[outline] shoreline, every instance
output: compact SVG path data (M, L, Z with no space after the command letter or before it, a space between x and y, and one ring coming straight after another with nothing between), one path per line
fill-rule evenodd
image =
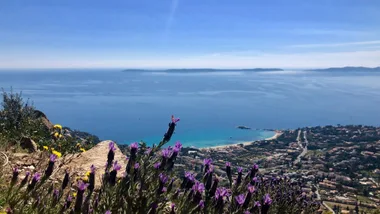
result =
M216 150L229 148L233 148L242 147L239 145L243 145L243 147L247 145L250 145L256 141L250 141L248 142L242 142L231 144L217 146L205 147L199 148L199 150ZM263 139L264 140L274 140L281 136L283 133L282 131L278 131L276 130L274 135L271 137ZM258 141L260 140L255 140Z

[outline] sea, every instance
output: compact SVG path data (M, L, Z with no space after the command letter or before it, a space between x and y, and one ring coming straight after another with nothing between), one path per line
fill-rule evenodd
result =
M380 73L372 72L318 72L289 70L285 71L245 72L235 71L191 72L139 71L124 72L120 69L27 69L23 70L0 70L0 87L7 91L22 92L23 97L33 103L36 108L44 112L53 123L94 134L105 140L113 140L120 144L129 144L136 141L144 141L150 145L159 143L167 129L172 115L180 118L171 142L181 141L185 146L202 147L217 146L264 139L274 135L273 130L313 126L359 124L380 126ZM251 130L241 130L236 126L248 126Z

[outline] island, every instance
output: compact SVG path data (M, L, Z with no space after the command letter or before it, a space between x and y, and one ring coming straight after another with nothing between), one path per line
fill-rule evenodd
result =
M352 67L349 66L345 67L335 67L320 69L309 69L304 71L310 71L327 72L380 72L380 67L372 67L374 68L368 67Z
M237 126L238 129L249 130L252 128L245 126Z
M222 69L204 68L183 68L179 69L126 69L121 72L174 72L178 73L187 72L256 72L275 71L284 71L283 69L277 68L257 68L237 69Z

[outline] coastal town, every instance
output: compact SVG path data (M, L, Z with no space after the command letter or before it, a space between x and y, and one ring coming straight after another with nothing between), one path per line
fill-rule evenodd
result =
M301 128L294 130L277 131L275 136L269 139L248 143L199 149L193 148L185 148L177 166L179 170L183 168L191 169L195 172L202 172L203 158L212 158L216 173L221 175L225 173L225 163L230 161L235 170L239 166L245 168L251 167L253 163L259 164L261 175L269 179L275 177L286 176L301 184L305 193L309 196L321 202L321 213L365 213L380 209L380 127L364 126L339 126L324 126Z

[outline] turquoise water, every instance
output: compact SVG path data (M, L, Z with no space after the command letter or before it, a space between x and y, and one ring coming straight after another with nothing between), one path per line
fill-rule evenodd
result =
M216 146L233 144L258 140L265 139L274 136L275 132L271 131L257 130L246 130L236 129L232 127L229 129L221 129L217 130L213 129L192 131L182 131L181 124L177 128L178 131L173 135L170 145L179 140L184 146L201 148L204 147L209 147ZM162 136L156 136L154 137L145 137L137 140L142 140L150 145L154 143L158 144L162 138Z
M200 147L227 144L243 141L248 141L270 137L273 133L235 129L240 125L248 126L254 129L290 129L308 126L346 124L380 125L380 73L358 72L339 72L327 73L291 71L279 72L202 72L192 73L140 72L124 73L119 70L26 70L22 71L0 71L0 87L9 90L12 85L15 91L23 91L24 97L32 99L36 107L46 113L51 122L92 133L103 139L110 139L120 143L129 143L140 140L145 140L151 143L159 141L167 129L171 114L181 118L172 141L179 140L188 145Z

